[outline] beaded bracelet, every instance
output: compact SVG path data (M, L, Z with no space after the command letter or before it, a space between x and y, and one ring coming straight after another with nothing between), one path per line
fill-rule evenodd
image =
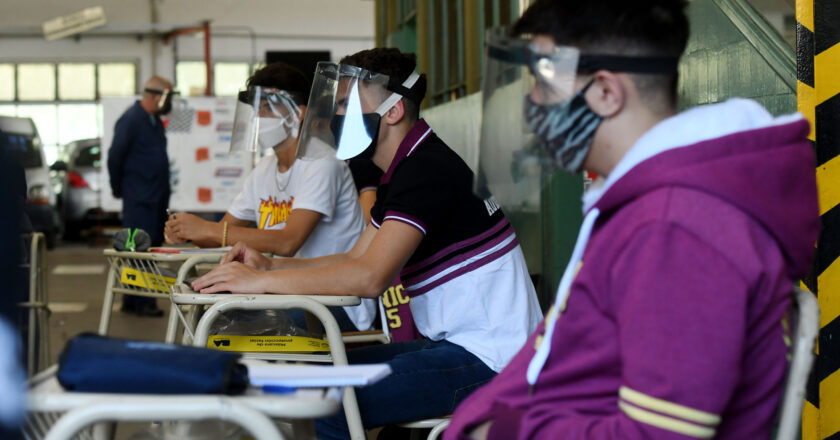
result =
M228 229L228 224L227 222L223 222L223 228L222 241L221 245L222 247L226 247L227 243Z

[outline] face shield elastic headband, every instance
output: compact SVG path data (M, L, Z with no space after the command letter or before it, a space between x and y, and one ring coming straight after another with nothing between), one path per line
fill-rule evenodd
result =
M294 105L304 102L304 98L298 93L290 92L278 89L273 89L269 87L261 87L253 86L245 90L240 90L237 97L238 101L245 104L253 104L256 100L265 99L276 105L281 103L281 100L285 104L286 101L291 100ZM270 90L275 90L274 92L270 92Z
M234 126L231 138L231 146L230 151L257 151L258 147L265 149L274 148L282 144L288 138L298 136L302 111L298 105L293 93L271 87L251 86L244 90L240 91L234 117Z
M413 101L419 105L425 94L425 76L418 74L416 71L411 73L405 81L400 84L390 77L386 89L392 92L390 96L378 106L375 112L381 116L397 103L401 99L404 97ZM422 83L417 83L422 79ZM422 87L422 93L420 90Z
M158 112L160 114L167 114L171 111L172 105L173 95L176 95L178 92L173 91L169 89L160 90L151 88L144 88L144 93L152 94L159 96L157 104Z
M421 75L416 72L412 72L406 80L401 84L396 78L390 77L386 89L414 102L419 106L425 96L427 84L425 75Z
M578 58L577 73L584 74L592 73L598 70L606 70L618 72L645 74L672 74L677 72L679 57L658 57L636 56L580 54ZM539 72L545 66L553 64L554 55L540 52L528 45L520 50L514 50L493 46L488 47L488 56L512 64L526 65L533 72Z

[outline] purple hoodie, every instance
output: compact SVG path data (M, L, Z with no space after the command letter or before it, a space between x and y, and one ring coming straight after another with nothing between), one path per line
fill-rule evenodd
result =
M493 381L478 390L458 407L444 439L465 439L473 428L492 418L489 439L684 439L691 438L752 439L769 438L787 371L785 335L792 283L808 271L819 229L814 153L806 139L809 124L797 115L774 119L753 101L733 100L691 110L663 121L643 136L604 181L597 182L584 199L588 214L577 243L583 258L570 263L567 295L558 294L559 301L512 361ZM537 354L541 345L547 361L540 365Z

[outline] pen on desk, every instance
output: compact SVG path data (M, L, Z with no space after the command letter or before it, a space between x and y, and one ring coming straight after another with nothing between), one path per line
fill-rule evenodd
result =
M264 393L273 394L285 394L292 393L296 391L295 387L282 386L276 385L263 385L261 388Z

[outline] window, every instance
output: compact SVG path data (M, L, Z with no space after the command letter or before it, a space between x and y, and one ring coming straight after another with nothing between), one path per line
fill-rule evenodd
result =
M59 104L57 116L57 131L58 135L57 144L64 145L77 140L97 137L101 131L98 115L98 105L94 103L86 103L82 104Z
M14 66L10 64L0 64L0 101L11 101L15 99L15 77Z
M238 92L246 83L249 76L259 68L264 67L265 63L252 64L244 62L216 62L213 66L213 95L218 96L236 96ZM202 61L179 61L176 66L176 72L175 87L182 96L204 96L206 89L206 64Z
M213 79L214 85L214 92L216 96L236 96L240 88L244 86L249 76L249 64L245 62L238 63L230 62L215 62Z
M34 64L28 63L26 64L18 64L17 69L17 83L18 99L22 101L51 101L55 99L55 65L44 63Z
M95 65L92 63L83 64L78 63L74 64L58 64L58 94L60 100L93 100L96 98L95 93L95 84L96 80L95 71Z
M17 153L21 164L24 168L36 168L42 165L39 145L33 143L33 137L15 133L0 133L0 147L7 149L7 152Z
M99 167L101 164L101 150L100 145L88 145L80 148L77 152L74 161L75 166Z
M175 88L179 91L182 96L200 96L205 94L206 84L206 66L204 62L198 61L179 61L176 66L176 83Z
M57 114L57 110L56 105L50 104L23 104L18 106L16 116L21 117L30 117L35 123L42 142L47 145L58 145Z
M98 88L99 96L134 96L137 92L135 66L133 63L104 63L98 65Z
M101 109L95 100L102 96L132 96L136 95L136 64L129 62L94 63L90 62L71 62L67 63L0 63L0 115L33 118L40 135L48 164L63 156L62 146L79 139L94 138L100 135L102 123Z

